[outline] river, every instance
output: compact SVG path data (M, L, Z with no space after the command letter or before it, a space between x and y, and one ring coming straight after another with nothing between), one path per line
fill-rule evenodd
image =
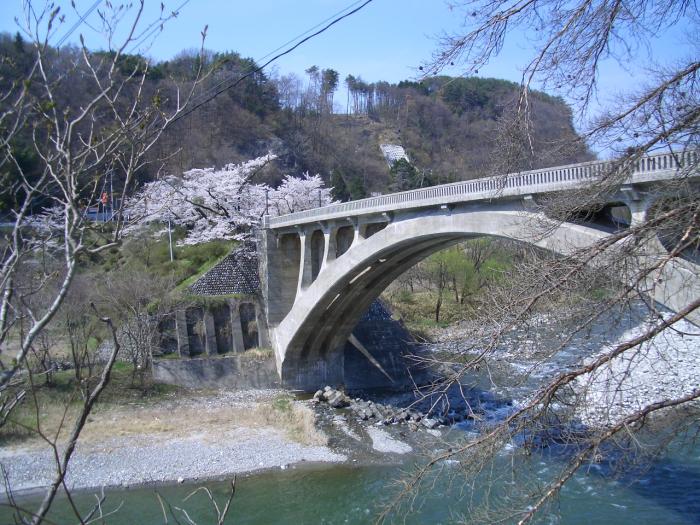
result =
M395 492L393 481L402 475L399 467L367 467L332 466L297 468L240 477L227 522L239 525L308 524L370 524ZM556 507L557 512L540 518L536 523L562 523L567 525L616 524L650 525L665 524L687 525L700 524L700 458L697 452L685 449L676 451L655 463L651 469L635 481L608 479L597 469L577 475L563 491ZM445 475L413 511L392 518L390 522L415 524L456 523L467 506L456 483L449 486ZM121 505L118 513L108 518L107 523L120 525L164 523L162 511L153 487L147 488L111 491L104 507L107 512ZM196 487L179 485L158 488L158 494L172 506L186 509L193 521L202 524L216 523L215 514L206 495L201 492L186 501L181 501ZM56 523L76 522L65 501L60 500L49 517ZM222 506L229 487L224 483L212 483L207 485ZM533 456L533 466L543 472L556 460ZM94 504L94 495L82 494L76 498L82 509ZM2 511L0 515L3 523L11 523L10 516ZM180 522L186 523L181 512L173 510ZM176 523L170 514L168 523Z

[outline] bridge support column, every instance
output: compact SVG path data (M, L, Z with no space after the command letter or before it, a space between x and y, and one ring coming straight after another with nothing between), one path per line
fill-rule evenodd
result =
M365 239L366 224L361 224L358 219L354 218L348 218L347 220L350 222L354 230L353 234L353 238L351 246L356 244Z
M299 236L301 249L301 253L298 284L297 291L297 296L312 283L313 279L312 272L312 255L311 236L306 234L305 230L299 229Z
M648 208L648 204L645 200L631 201L626 205L629 207L631 214L631 226L637 226L644 222Z
M358 221L358 222L355 227L355 239L358 241L365 240L367 237L367 224Z
M322 269L329 263L336 259L337 247L337 228L333 227L328 227L323 230L324 238L324 251L322 263Z
M629 208L631 215L631 219L630 226L634 227L644 222L646 218L646 213L651 204L649 198L645 194L638 191L633 186L625 186L620 189L624 197L624 203Z

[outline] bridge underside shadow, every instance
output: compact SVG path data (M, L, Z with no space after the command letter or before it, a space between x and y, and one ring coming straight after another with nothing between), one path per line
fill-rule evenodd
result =
M526 211L520 201L490 204L464 204L449 208L415 211L394 215L386 225L367 238L357 235L347 250L337 257L329 257L327 247L323 258L312 273L313 281L304 287L300 276L295 297L285 316L277 323L271 322L271 336L282 381L289 387L311 390L328 383L341 384L344 380L342 351L360 317L388 285L408 269L431 254L468 239L484 236L495 236L532 244L563 255L588 246L605 237L608 233L581 225L567 223L555 225L547 234L539 237L533 235L533 226L543 219L539 214ZM698 293L700 289L696 279L695 286L671 303L687 299L688 293ZM654 297L672 308L668 298ZM300 274L304 273L304 263L302 254ZM279 295L289 297L290 291ZM327 242L330 237L326 231Z

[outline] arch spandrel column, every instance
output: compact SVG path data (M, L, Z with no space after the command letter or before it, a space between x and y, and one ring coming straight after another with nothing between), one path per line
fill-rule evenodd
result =
M336 259L337 247L337 235L338 227L329 225L323 229L324 239L324 251L321 270L322 272L328 264Z
M297 229L300 241L300 250L301 254L300 261L299 276L297 290L297 299L301 294L312 282L312 264L311 260L312 256L311 249L311 235L308 235L304 229L299 228Z
M647 194L639 191L634 187L630 185L631 186L624 186L619 190L623 197L623 201L630 211L631 217L631 221L630 226L634 227L643 223L646 219L646 214L651 204L651 200Z

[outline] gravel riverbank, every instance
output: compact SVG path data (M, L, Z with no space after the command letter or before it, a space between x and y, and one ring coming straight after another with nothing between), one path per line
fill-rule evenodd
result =
M67 473L67 487L75 489L169 483L229 477L234 474L263 469L286 467L290 464L301 462L336 462L345 460L345 456L331 452L327 447L302 445L291 441L278 430L270 429L235 428L214 437L205 431L176 439L143 435L138 438L115 438L100 444L79 446L72 459ZM50 451L3 450L0 459L6 470L13 490L37 489L48 485L52 479L54 468Z
M580 376L573 386L577 400L577 415L581 423L590 427L607 427L651 404L688 395L700 386L698 375L700 368L700 330L689 322L682 320L638 347L629 349L592 372ZM639 314L624 323L601 323L590 330L577 335L563 348L551 352L567 334L566 329L558 326L545 316L539 316L531 323L534 327L521 328L503 338L503 344L493 350L485 361L492 384L487 386L490 391L512 400L515 407L528 399L532 392L561 373L576 367L589 364L612 349L645 333L649 326ZM448 354L474 354L481 348L478 336L478 327L466 323L439 331L430 350Z
M66 478L68 487L76 489L170 483L230 477L234 474L263 469L280 468L299 462L342 462L347 457L332 451L323 444L303 444L290 438L286 430L256 420L252 415L258 407L275 399L280 391L223 391L193 398L159 402L146 408L140 407L97 413L86 429L71 460ZM39 442L33 441L14 445L7 445L0 449L0 462L5 469L13 492L39 489L49 484L55 469L50 449Z
M576 387L582 397L580 416L583 423L590 426L605 426L613 424L651 404L687 396L700 387L698 372L700 368L700 338L698 328L684 320L675 324L673 329L667 330L640 346L638 350L621 354L594 372L580 377ZM645 332L649 327L643 324L625 332L611 347L632 340ZM597 357L593 356L585 362L590 362ZM610 349L606 347L603 352Z

